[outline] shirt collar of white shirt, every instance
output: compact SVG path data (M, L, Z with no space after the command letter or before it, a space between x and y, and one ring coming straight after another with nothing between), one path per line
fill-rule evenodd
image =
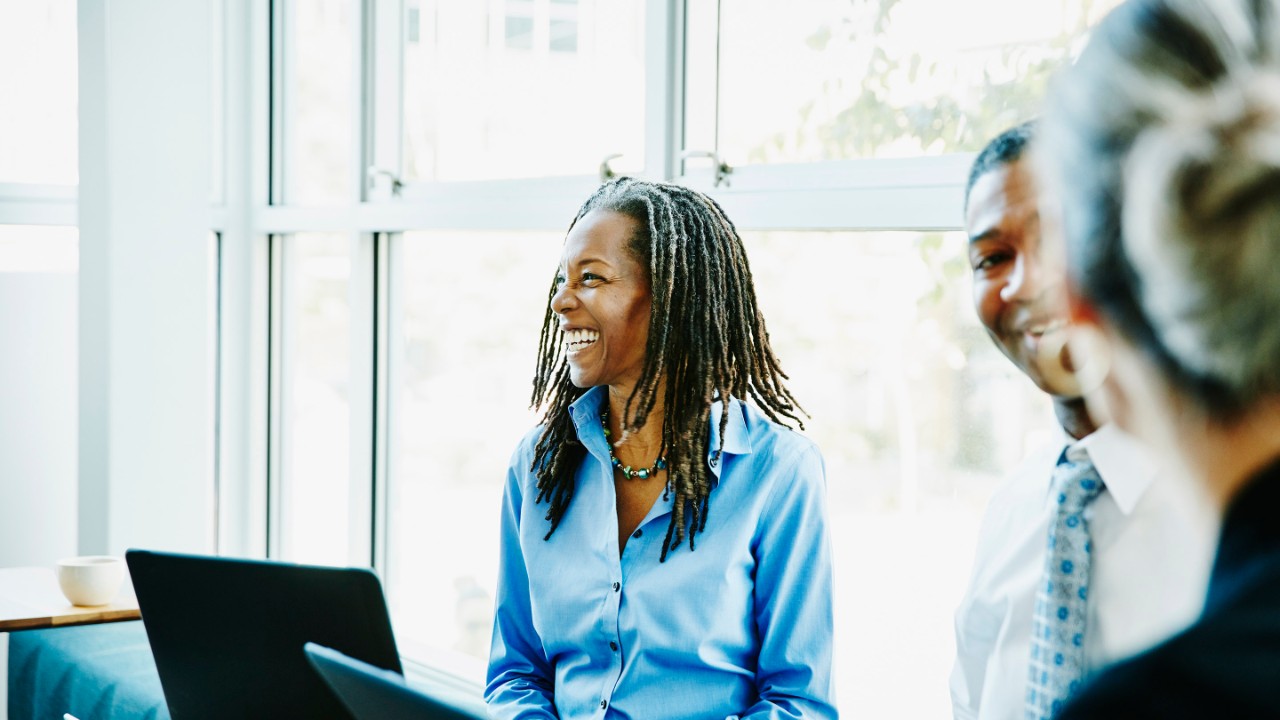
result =
M1058 426L1057 437L1063 449L1074 444L1086 451L1120 511L1126 515L1131 513L1153 480L1157 470L1157 464L1153 462L1148 450L1136 439L1110 422L1077 442ZM1046 496L1050 486L1046 485Z

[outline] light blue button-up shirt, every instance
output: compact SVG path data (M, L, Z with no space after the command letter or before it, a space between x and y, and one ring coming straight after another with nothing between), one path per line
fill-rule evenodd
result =
M756 409L732 399L722 458L707 460L718 481L711 494L705 531L695 535L696 550L690 551L687 542L658 562L673 502L660 496L619 556L614 478L599 413L606 389L597 386L572 405L572 416L587 453L577 472L575 494L556 532L546 541L548 504L536 505L536 477L529 471L540 428L527 435L513 455L503 501L500 575L486 698L492 718L744 719L837 717L831 675L832 635L831 558L826 520L824 467L820 452L809 439L771 422ZM711 452L718 447L719 404L712 411Z

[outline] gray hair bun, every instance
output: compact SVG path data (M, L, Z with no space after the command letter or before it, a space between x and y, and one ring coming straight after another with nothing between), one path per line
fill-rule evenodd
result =
M1163 97L1162 122L1139 133L1123 166L1125 195L1120 222L1124 246L1142 282L1138 300L1169 353L1191 373L1217 378L1233 390L1277 389L1280 372L1280 252L1280 74L1239 67L1199 94Z
M1127 337L1152 355L1168 379L1216 412L1231 413L1253 403L1259 396L1280 393L1280 19L1275 0L1128 0L1102 21L1077 63L1055 81L1042 124L1044 184L1060 198L1072 281Z

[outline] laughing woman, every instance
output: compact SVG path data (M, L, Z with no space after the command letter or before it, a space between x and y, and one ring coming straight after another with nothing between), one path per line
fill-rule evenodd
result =
M835 718L830 670L832 642L831 572L822 458L814 444L780 423L800 421L756 303L752 280L739 234L715 201L690 189L623 178L604 185L583 204L568 233L543 326L532 402L545 410L544 421L516 448L509 471L503 502L500 582L486 694L490 715L497 718Z

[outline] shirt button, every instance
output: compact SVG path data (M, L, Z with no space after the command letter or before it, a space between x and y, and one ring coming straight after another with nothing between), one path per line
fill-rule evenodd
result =
M616 592L620 590L620 583L618 582L614 582L612 586L614 591Z
M611 649L611 650L616 652L618 649L616 642L610 640L609 645Z
M607 709L608 704L607 700L601 700L601 701L600 705L601 709Z
M632 537L635 538L640 538L642 535L642 530L638 529L633 533Z

